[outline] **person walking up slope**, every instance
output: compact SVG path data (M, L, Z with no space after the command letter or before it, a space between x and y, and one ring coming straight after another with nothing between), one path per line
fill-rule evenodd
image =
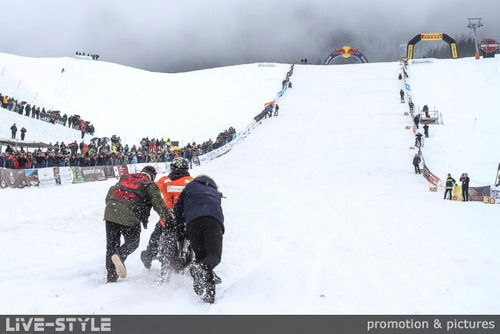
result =
M107 282L116 282L118 277L124 278L128 275L124 263L127 257L136 250L139 245L141 228L141 223L146 229L151 208L153 208L166 223L166 229L174 228L174 223L162 199L158 187L154 182L156 171L153 166L145 166L140 173L131 174L122 176L116 185L110 188L106 197L106 205L104 215L104 219L106 223L106 258ZM124 244L120 245L120 239L123 234L124 240Z
M149 242L147 249L141 252L141 260L146 268L150 269L153 260L159 255L162 263L162 272L164 265L176 266L181 264L175 263L174 257L176 250L175 243L177 240L177 233L167 232L165 222L160 220L156 225ZM171 171L168 175L159 179L156 183L162 195L165 204L169 211L173 211L175 203L187 184L193 180L189 173L188 163L186 159L179 157L173 160L170 165ZM166 245L162 245L164 254L158 254L160 249L159 245L162 235L164 236L163 240L166 241Z
M174 208L174 213L178 224L186 224L187 236L192 246L195 253L196 262L191 268L190 272L194 279L193 286L195 293L201 296L204 301L210 303L214 303L215 299L215 286L217 278L212 270L220 263L222 254L222 245L224 229L224 218L221 203L222 194L218 191L218 187L213 179L205 175L201 175L193 179L185 188L182 192Z

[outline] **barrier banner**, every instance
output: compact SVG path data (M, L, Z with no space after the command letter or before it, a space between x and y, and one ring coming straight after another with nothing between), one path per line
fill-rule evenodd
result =
M424 164L422 172L422 175L432 184L436 186L438 186L440 179L431 172L425 164Z
M82 183L84 182L84 178L81 167L70 167L72 171L73 175L73 179L72 183L75 184Z
M119 166L114 166L115 174L116 177L120 177L124 175L128 175L129 173L129 169L128 171L127 165L121 165Z
M496 187L500 186L500 163L497 170L497 174L495 184Z
M166 174L170 172L170 167L167 168L167 163L154 163L153 166L156 170L157 174Z
M136 164L128 164L127 166L128 172L128 174L132 174L136 173L137 167L136 169ZM140 169L139 170L140 172Z
M24 170L26 177L27 181L29 186L39 186L40 184L38 173L38 169L26 169Z
M100 166L100 168L103 168L106 178L115 178L115 171L113 167L114 166Z
M2 187L21 188L26 187L28 184L24 170L23 170L1 169L0 173L3 174L2 179Z
M491 186L484 186L480 187L469 187L469 199L472 201L483 201L483 197L486 196L490 196L491 194Z
M73 182L74 177L72 169L69 167L58 167L59 171L59 184L72 184ZM56 173L55 169L54 171L54 175ZM56 180L57 182L57 177Z
M3 172L1 172L5 169L1 168L0 171L0 188L6 188L7 186L7 184L4 178Z
M56 178L54 174L54 169L52 168L41 168L39 169L38 170L38 174L39 182L40 186L51 186L56 185Z
M82 167L81 169L82 171L84 182L88 182L101 181L106 180L106 176L102 167Z
M498 204L500 204L500 188L491 188L491 198L492 196L495 200L495 203Z

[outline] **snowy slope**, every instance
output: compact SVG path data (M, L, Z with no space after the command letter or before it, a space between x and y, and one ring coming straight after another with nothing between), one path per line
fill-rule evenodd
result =
M442 178L448 173L457 178L464 172L468 172L472 185L491 185L495 180L496 172L500 159L500 133L498 129L500 108L498 101L498 92L500 92L500 59L496 58L482 59L478 61L473 58L468 58L455 61L434 59L431 63L421 63L410 65L409 72L412 91L412 95L421 109L424 104L428 104L431 110L435 108L443 114L444 125L431 126L429 132L431 137L425 142L424 155L427 163L432 170Z
M95 125L97 136L120 135L126 143L136 144L144 137L178 140L183 144L193 141L201 142L216 137L218 133L232 126L239 130L246 126L253 117L263 109L263 104L271 100L279 90L289 66L278 64L252 64L176 74L155 73L105 62L71 58L47 58L41 59L20 57L0 53L0 64L1 70L0 91L53 110L60 110L68 114L78 114Z
M271 314L310 313L338 314L347 313L499 313L500 309L497 283L500 270L497 215L499 206L473 202L465 203L442 201L442 193L429 193L427 181L413 173L411 144L413 139L405 128L410 119L402 114L408 108L399 102L398 63L332 66L296 66L292 79L294 86L282 99L279 117L266 120L242 143L222 157L194 170L191 174L205 173L214 177L226 197L223 204L226 221L223 260L217 271L223 279L215 305L205 305L193 294L189 277L175 276L169 284L157 285L158 265L149 271L143 268L137 251L126 261L130 277L114 285L104 285L105 234L102 219L105 192L114 181L36 189L7 189L0 192L3 207L15 209L0 211L0 243L5 248L0 254L0 289L3 297L0 313L185 313L196 314L245 313ZM480 161L474 146L467 146L468 154L463 161L473 159ZM145 248L152 228L142 234L140 250ZM218 109L206 108L213 118L218 118ZM247 72L257 80L260 68ZM467 67L467 60L455 62ZM222 89L233 84L230 80ZM216 95L219 88L211 87Z
M6 109L0 108L0 139L11 139L11 132L10 128L14 122L18 129L16 136L16 140L20 140L20 131L22 127L25 127L27 131L25 139L27 141L41 141L47 143L65 142L66 144L76 140L78 143L82 140L80 131L59 125L55 125L50 123L38 120L15 113ZM87 142L93 137L87 134L83 140Z

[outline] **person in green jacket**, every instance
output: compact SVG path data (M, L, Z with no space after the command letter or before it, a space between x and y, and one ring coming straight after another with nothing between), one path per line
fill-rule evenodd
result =
M104 219L106 223L106 258L107 282L116 282L118 278L126 278L127 272L124 263L127 257L138 248L140 239L141 223L146 229L151 208L153 208L166 223L166 228L175 228L174 222L169 213L163 201L158 187L155 183L156 171L153 166L145 166L140 173L130 174L122 176L117 184L110 188L106 197L106 205L104 215ZM122 234L124 238L124 243L120 245Z

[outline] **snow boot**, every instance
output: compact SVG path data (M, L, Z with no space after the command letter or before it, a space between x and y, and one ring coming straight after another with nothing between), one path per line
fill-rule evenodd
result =
M208 269L208 267L204 264L197 263L190 268L190 272L194 280L193 283L193 289L197 295L201 296L203 301L209 303L215 303L215 288L216 282L214 273ZM218 281L220 281L220 279L217 275Z
M126 278L127 274L127 272L126 268L124 264L120 258L117 254L113 254L111 258L112 261L115 266L116 270L117 273L120 278Z
M216 291L215 284L212 279L212 281L211 282L207 282L206 285L205 291L202 297L202 300L207 303L213 304L215 301L215 293Z
M151 267L153 258L149 254L147 251L147 250L143 251L142 251L140 256L141 260L143 263L146 269L150 269Z

